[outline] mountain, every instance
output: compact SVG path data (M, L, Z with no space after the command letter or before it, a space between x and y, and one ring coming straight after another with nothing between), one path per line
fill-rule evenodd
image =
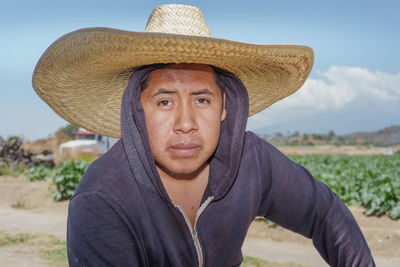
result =
M379 145L389 145L400 144L400 125L394 125L378 131L374 132L359 132L351 134L345 135L343 137L349 140L352 140L357 143L369 143Z
M360 132L374 132L383 129L389 125L399 125L400 121L400 111L399 107L390 106L384 107L381 105L371 106L353 104L354 105L345 109L331 110L322 111L317 113L309 114L310 113L289 109L284 111L271 109L263 112L263 117L271 119L266 126L264 122L250 123L248 129L258 134L270 134L278 132L287 133L288 131L292 133L298 131L301 133L312 133L325 134L332 130L338 135L345 135Z

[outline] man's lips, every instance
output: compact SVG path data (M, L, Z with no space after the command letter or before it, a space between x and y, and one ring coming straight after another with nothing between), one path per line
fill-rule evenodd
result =
M190 157L197 153L200 149L200 147L198 144L192 143L180 143L172 145L169 148L169 150L174 156L179 157Z

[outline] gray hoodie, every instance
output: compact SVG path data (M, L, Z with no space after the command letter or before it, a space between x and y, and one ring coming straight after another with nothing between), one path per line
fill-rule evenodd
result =
M210 160L210 176L193 229L181 208L173 204L165 190L156 169L148 141L143 110L139 101L141 85L153 67L148 67L134 72L123 95L121 111L122 138L105 154L93 162L82 179L69 205L67 240L69 265L74 266L238 266L242 263L241 248L249 226L256 216L263 216L293 231L310 238L321 255L331 266L375 266L370 251L358 226L348 209L328 187L314 178L307 170L292 161L271 145L250 132L245 132L248 110L248 98L246 89L239 79L229 73L221 76L226 96L227 117L222 123L219 143Z

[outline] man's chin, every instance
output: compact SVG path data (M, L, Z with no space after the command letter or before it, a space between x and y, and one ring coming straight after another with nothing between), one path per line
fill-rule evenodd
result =
M181 168L169 169L163 166L157 165L161 170L171 177L177 179L182 180L186 180L195 179L204 169L207 165L207 163L206 163L201 166L197 168L193 167L194 168L189 168L186 166Z

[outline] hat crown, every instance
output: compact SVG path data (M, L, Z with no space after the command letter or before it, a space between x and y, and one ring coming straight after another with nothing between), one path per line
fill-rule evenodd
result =
M205 22L204 18L199 8L193 6L185 5L171 4L166 5L161 5L156 7L153 11L148 20L145 30L147 32L169 33L176 34L195 36L201 36L210 37L211 30L207 26Z

